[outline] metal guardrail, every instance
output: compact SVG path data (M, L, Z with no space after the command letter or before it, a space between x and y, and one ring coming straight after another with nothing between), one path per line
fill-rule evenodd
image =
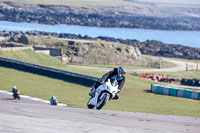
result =
M19 61L2 57L0 57L0 66L5 67L11 68L22 71L27 72L28 72L32 73L49 77L62 80L69 82L86 86L91 87L96 81L100 80L99 78L86 75L63 70L52 68L40 65L33 64L21 61Z

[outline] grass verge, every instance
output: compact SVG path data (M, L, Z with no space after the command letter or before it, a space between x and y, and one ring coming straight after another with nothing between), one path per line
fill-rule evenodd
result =
M71 106L86 107L86 103L88 98L88 94L89 88L82 86L62 81L63 80L58 80L38 75L19 71L13 69L9 69L1 67L0 68L0 82L1 86L0 89L3 90L11 91L13 86L15 85L20 89L20 93L22 94L49 100L52 95L56 96L61 103L65 103Z

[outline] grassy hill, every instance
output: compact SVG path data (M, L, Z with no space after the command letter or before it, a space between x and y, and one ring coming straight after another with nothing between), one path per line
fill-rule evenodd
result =
M153 113L157 114L178 115L189 116L200 117L200 106L199 101L190 99L180 98L160 95L156 95L149 92L151 83L156 83L149 80L141 79L137 77L127 74L126 82L124 89L120 94L120 99L116 101L112 101L103 109L137 112ZM22 94L33 96L48 100L52 95L56 96L60 102L73 106L87 108L86 105L87 101L89 98L88 93L90 89L86 87L58 80L29 73L27 73L11 69L0 67L0 78L1 90L6 90L10 91L14 84L19 88ZM0 56L18 59L44 65L55 67L80 73L100 77L106 72L75 68L67 67L63 64L59 62L55 59L46 55L36 53L32 51L26 50L24 51L19 51L13 54L9 53L9 55L5 52L0 52Z
M48 66L53 67L61 67L65 66L64 64L60 63L60 61L55 59L55 58L52 57L45 54L38 53L38 54L33 51L34 50L29 49L27 50L19 51L5 52L1 52L0 50L0 56L13 59L21 61L23 61L36 64Z

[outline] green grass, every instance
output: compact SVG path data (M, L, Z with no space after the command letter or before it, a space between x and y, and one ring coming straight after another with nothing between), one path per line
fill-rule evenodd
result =
M95 67L99 67L112 68L117 68L120 66L118 65L110 65L96 64L79 64L77 65L84 66L88 66ZM123 66L126 67L128 69L155 69L157 68L149 67L144 67L130 66ZM71 65L75 65L77 64L73 64Z
M66 70L68 70L68 67L64 64L62 63L58 60L51 56L47 55L43 53L37 53L32 50L28 49L26 50L18 51L14 51L8 52L0 51L0 56L7 58L16 59L14 60L24 61L30 63L39 64L37 65L42 65L55 68Z
M100 76L101 75L99 71L95 71L87 70L79 68L67 67L68 66L62 63L58 60L51 56L47 55L43 53L37 53L32 50L28 49L29 50L16 51L8 52L0 51L0 56L7 58L13 59L21 61L26 61L24 62L32 63L40 65L48 66L49 67L56 68L64 70L76 72L81 73L83 70L87 75L87 73L90 74L94 73Z
M158 63L161 62L161 68L165 68L174 67L176 66L176 64L169 62L165 61L161 58L164 58L159 56L147 55L143 54L141 55L142 57L143 58L147 61L145 62L143 63L145 63L148 61L150 61L149 64L153 58L154 62L156 59ZM159 60L162 59L161 61Z
M37 53L32 50L28 49L29 50L16 51L8 52L0 51L0 56L7 58L13 59L21 61L24 61L30 63L39 64L37 65L42 65L54 68L65 70L79 73L93 75L91 74L95 73L95 75L101 76L101 74L102 72L91 70L79 68L68 67L64 64L62 63L58 60L51 56L41 53Z
M29 73L27 73L11 69L0 67L0 82L1 86L0 89L3 90L11 91L13 86L16 85L18 89L19 89L21 94L27 95L44 99L49 100L52 95L56 96L58 98L59 102L68 104L72 106L85 107L88 97L89 88L82 86L70 83L65 82L61 80L58 80L46 77L33 74Z
M192 99L177 98L175 97L158 95L147 92L147 90L150 90L150 86L153 81L146 80L135 77L128 75L124 89L120 95L120 99L116 101L112 101L108 103L108 104L104 109L125 111L138 112L150 113L161 114L174 115L189 116L200 117L200 106L199 101L191 100ZM53 94L57 97L60 102L67 104L71 106L75 106L84 108L88 108L86 106L87 101L89 98L88 93L90 89L86 87L74 84L68 83L63 81L41 76L10 69L0 67L0 79L1 89L11 91L13 85L16 85L20 90L21 94L23 94L48 100ZM97 76L98 74L93 73L93 76Z
M52 57L47 55L46 55L42 53L37 53L32 50L28 49L27 50L19 51L14 51L8 52L0 51L0 56L4 57L18 60L27 62L32 63L33 63L41 65L52 66L57 67L61 67L65 66L64 64L60 63L61 62Z
M181 72L154 72L155 74L168 75L171 77L173 77L179 79L186 78L191 79L195 78L200 79L200 71L185 71Z
M127 74L126 82L123 90L120 94L120 99L116 101L110 101L107 106L102 109L115 110L138 112L150 113L159 114L174 115L187 116L200 117L200 100L195 100L175 97L160 95L149 93L150 88L151 84L156 82L149 80L143 79ZM44 99L49 100L52 95L54 95L58 98L59 102L67 104L71 106L75 106L85 108L87 108L86 105L89 98L88 93L90 88L70 83L65 82L61 80L58 80L50 78L29 73L27 73L11 69L0 67L0 90L6 90L10 91L15 84L20 90L21 94L23 94ZM104 72L78 68L64 67L65 65L59 62L55 59L46 55L33 53L33 51L25 50L23 54L20 52L4 52L0 52L1 56L5 55L11 58L19 58L21 60L26 60L33 63L35 62L45 64L45 59L48 66L53 66L55 63L54 67L63 68L75 72L100 77L104 74ZM16 53L19 55L16 57Z
M145 64L149 63L149 66L152 59L155 63L156 59L157 61L159 57L157 56L145 55L141 55L142 58L146 60L147 61L143 61L141 62ZM120 66L118 65L112 65L96 64L78 64L79 65L85 66L98 67L114 68L116 68ZM161 64L161 68L165 68L174 67L177 65L170 62L164 61L162 61ZM128 69L158 69L155 67L151 67L135 66L124 66ZM76 64L72 64L72 65L76 65ZM138 61L140 60L139 58Z

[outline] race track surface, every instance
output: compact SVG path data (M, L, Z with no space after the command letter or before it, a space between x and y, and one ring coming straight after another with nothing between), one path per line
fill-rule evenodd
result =
M143 113L125 112L118 111L100 110L94 110L71 107L52 106L47 103L44 103L39 101L35 101L25 98L21 98L21 100L13 100L11 95L0 92L0 133L8 133L6 132L16 133L52 133L104 133L155 133L199 133L200 129L200 118L188 117L175 116L161 115L147 114Z

